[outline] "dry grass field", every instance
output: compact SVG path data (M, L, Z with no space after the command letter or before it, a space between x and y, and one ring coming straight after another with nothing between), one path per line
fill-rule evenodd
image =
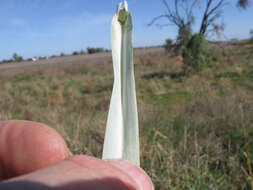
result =
M222 48L217 48L215 64L198 72L193 72L188 76L182 75L183 64L182 58L171 55L162 50L136 54L134 58L140 130L141 154L141 165L151 177L157 190L242 190L251 189L251 182L253 178L250 174L253 156L253 43L239 43L232 45L228 45ZM7 68L0 70L0 120L15 119L36 121L44 123L55 128L65 139L71 151L75 154L87 154L101 158L103 140L113 81L112 65L110 56L95 58L76 57L74 61L67 57L57 60L55 64L48 63L33 67Z

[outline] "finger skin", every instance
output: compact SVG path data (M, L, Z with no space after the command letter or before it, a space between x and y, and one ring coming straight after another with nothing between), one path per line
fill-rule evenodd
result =
M51 128L43 124L27 121L4 121L0 123L0 180L9 178L29 173L31 172L50 165L64 159L68 156L68 150L65 142L61 136L57 132Z
M120 166L118 166L119 162L117 161L106 161L91 157L85 156L74 156L62 161L48 167L34 172L27 175L12 179L4 182L0 185L0 189L4 189L13 190L17 188L31 190L29 189L52 190L63 190L67 189L80 190L147 190L152 190L153 188L152 184L148 176L141 170L137 167L125 161L120 161ZM126 171L125 172L123 168L131 169L131 172Z

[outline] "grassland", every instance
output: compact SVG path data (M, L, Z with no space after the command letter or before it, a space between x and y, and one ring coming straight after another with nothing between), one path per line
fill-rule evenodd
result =
M250 172L252 166L253 152L253 43L239 43L215 48L217 61L212 66L186 76L182 75L183 64L181 56L177 57L162 51L143 55L135 56L135 69L140 128L141 154L141 164L151 177L157 190L223 190L251 189L252 176ZM71 151L75 154L87 154L101 158L103 140L113 81L112 62L105 61L100 64L78 64L61 67L59 63L57 67L49 68L45 67L39 71L30 71L8 76L0 74L0 120L15 119L22 119L42 122L55 128L65 139Z

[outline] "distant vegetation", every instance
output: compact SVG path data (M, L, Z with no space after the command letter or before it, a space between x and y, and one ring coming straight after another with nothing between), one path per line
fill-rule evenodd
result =
M77 55L92 54L104 52L109 52L109 50L102 48L98 48L88 47L86 51L82 50L78 51L73 51L71 55L73 56ZM14 53L12 57L12 59L7 59L0 61L0 64L7 63L17 62L26 61L33 61L33 59L31 58L27 58L29 59L24 60L22 56L20 56L16 53ZM62 52L62 53L59 54L61 55L54 55L50 56L49 58L61 57L68 56L68 55ZM45 57L39 56L41 57L36 57L35 56L36 60L40 60L47 59L48 57L44 56Z
M92 54L104 52L106 52L110 51L103 48L99 48L87 47L87 50L86 51L82 50L79 52L80 51L75 51L71 54L74 55L79 55L88 54Z
M96 48L88 47L87 49L87 53L90 54L98 53L103 52L107 51L106 50L102 48Z

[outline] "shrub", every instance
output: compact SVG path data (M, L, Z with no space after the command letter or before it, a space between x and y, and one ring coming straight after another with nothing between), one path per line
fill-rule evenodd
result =
M185 66L188 67L189 67L195 70L199 70L204 67L209 66L212 64L212 56L208 51L209 44L208 42L202 34L196 34L192 36L185 48L183 50L183 61Z

